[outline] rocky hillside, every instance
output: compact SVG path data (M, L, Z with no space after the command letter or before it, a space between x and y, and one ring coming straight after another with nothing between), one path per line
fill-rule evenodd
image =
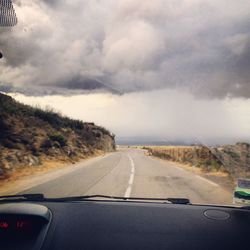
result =
M24 166L39 166L43 161L53 159L68 159L74 161L78 159L93 155L98 151L111 151L115 150L115 136L104 128L97 126L93 123L88 123L68 118L61 115L51 110L43 110L19 103L9 96L0 93L0 175L3 176L7 173L15 170Z
M250 178L250 144L248 143L239 142L234 145L226 145L212 149L213 154L220 160L227 170L227 171L231 173L232 176L239 177L245 176Z
M184 147L176 146L170 146L148 147L144 148L148 150L149 154L160 158L187 164L197 167L201 168L205 171L224 171L228 172L231 176L235 178L240 177L250 177L250 144L246 143L238 143L234 145L226 145L218 147L192 146L182 146Z

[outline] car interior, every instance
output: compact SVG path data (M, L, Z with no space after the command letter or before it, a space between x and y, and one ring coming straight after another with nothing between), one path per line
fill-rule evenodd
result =
M247 246L250 220L250 212L249 207L238 208L202 205L193 205L182 200L154 200L126 199L109 197L90 197L63 199L45 199L41 195L34 195L29 196L10 198L0 203L0 238L2 249L61 249L140 249L243 249Z

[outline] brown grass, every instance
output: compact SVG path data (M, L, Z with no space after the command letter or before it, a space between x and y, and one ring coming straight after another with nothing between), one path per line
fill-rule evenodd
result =
M188 162L182 162L177 160L167 159L163 159L162 157L156 156L152 156L158 158L159 158L163 160L167 160L175 163L182 167L197 173L199 174L204 173L202 174L207 174L211 175L224 177L229 176L229 174L224 168L216 169L211 170L207 171L206 168L196 167L194 167L194 163ZM179 152L179 148L182 152L182 150L191 150L197 148L197 146L142 146L139 148L144 149L154 150L152 151L156 152L164 154L162 155L168 154L168 150L177 149ZM148 153L147 151L146 155Z

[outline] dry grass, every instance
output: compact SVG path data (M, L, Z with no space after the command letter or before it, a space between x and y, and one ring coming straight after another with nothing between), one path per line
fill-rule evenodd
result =
M145 146L140 148L147 150L148 154L159 158L179 163L187 167L191 167L192 169L197 167L197 171L210 172L219 172L222 174L228 174L226 170L216 156L211 152L209 148L204 147L200 146Z

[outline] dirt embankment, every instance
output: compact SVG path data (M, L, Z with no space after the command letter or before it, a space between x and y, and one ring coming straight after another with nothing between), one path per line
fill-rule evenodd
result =
M0 179L5 179L18 170L29 167L34 168L44 166L45 162L53 161L72 162L93 156L102 152L107 152L114 151L116 147L115 142L115 136L103 127L98 126L93 123L88 123L62 116L52 110L43 110L19 103L12 98L6 95L0 93Z
M178 162L193 166L201 169L206 172L215 172L219 171L227 173L234 178L243 177L250 177L250 144L246 143L238 143L234 145L226 145L218 147L192 146L159 146L143 147L148 150L149 155L172 161Z

